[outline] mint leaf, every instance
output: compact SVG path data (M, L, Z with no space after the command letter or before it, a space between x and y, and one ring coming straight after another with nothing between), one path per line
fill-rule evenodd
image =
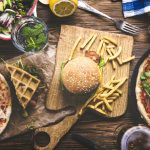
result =
M40 49L46 41L46 37L47 38L44 32L43 25L41 24L37 24L31 27L28 26L23 28L22 31L22 36L24 37L26 45L26 51L30 51L33 50L35 51L40 50Z

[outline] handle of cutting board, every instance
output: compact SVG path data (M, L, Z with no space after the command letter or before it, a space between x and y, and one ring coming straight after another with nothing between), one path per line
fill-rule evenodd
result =
M40 128L35 131L35 136L39 133L42 132L47 134L48 136L49 134L50 141L46 146L42 147L39 146L35 140L35 137L34 139L34 148L37 150L53 150L62 137L65 135L76 122L78 118L78 115L76 114L72 116L69 116L62 121L56 124L57 125L53 125L46 127Z
M51 140L50 135L41 128L39 129L37 129L34 134L34 142L33 140L34 144L34 149L39 150L46 150L47 149L48 150L50 146ZM38 136L43 136L43 139L42 140L47 140L48 142L41 146L38 144L38 143L40 139L41 141L41 137Z

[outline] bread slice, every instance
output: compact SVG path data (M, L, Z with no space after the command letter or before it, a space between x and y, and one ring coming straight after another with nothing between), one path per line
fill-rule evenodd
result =
M27 105L36 91L39 85L40 81L40 80L30 74L22 69L19 68L15 66L8 64L6 64L6 67L9 72L11 76L11 81L12 81L15 88L17 97L20 103L24 109L28 106Z

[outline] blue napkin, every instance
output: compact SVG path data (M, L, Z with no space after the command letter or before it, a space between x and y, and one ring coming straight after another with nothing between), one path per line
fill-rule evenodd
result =
M122 0L123 9L124 17L127 18L125 17L130 17L143 14L149 12L150 12L150 0Z

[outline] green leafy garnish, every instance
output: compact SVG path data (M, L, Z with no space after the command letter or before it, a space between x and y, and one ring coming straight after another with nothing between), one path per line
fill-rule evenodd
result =
M27 118L29 115L27 111L25 110L23 110L22 115L24 118Z
M64 92L65 88L63 84L62 77L63 70L65 66L68 61L64 61L66 62L62 62L61 67L60 77L60 81L62 92L63 90Z
M143 83L143 87L145 88L149 88L150 86L145 80Z
M150 91L149 91L146 89L144 89L149 98L150 98Z
M42 24L37 24L32 27L30 27L28 26L23 28L21 32L22 35L25 40L25 46L26 44L25 50L28 51L32 51L32 50L36 51L40 50L41 47L45 44L47 37L45 35L44 31L43 27L44 28Z
M101 58L99 64L99 68L103 68L105 65L105 63L104 58Z
M150 71L147 71L143 73L140 77L141 81L142 81L141 84L143 89L149 98L150 98Z
M141 75L140 79L143 80L145 80L147 78L143 75Z
M150 71L148 71L144 73L145 77L150 78Z
M0 26L0 33L4 33L9 32L9 29L5 27Z

